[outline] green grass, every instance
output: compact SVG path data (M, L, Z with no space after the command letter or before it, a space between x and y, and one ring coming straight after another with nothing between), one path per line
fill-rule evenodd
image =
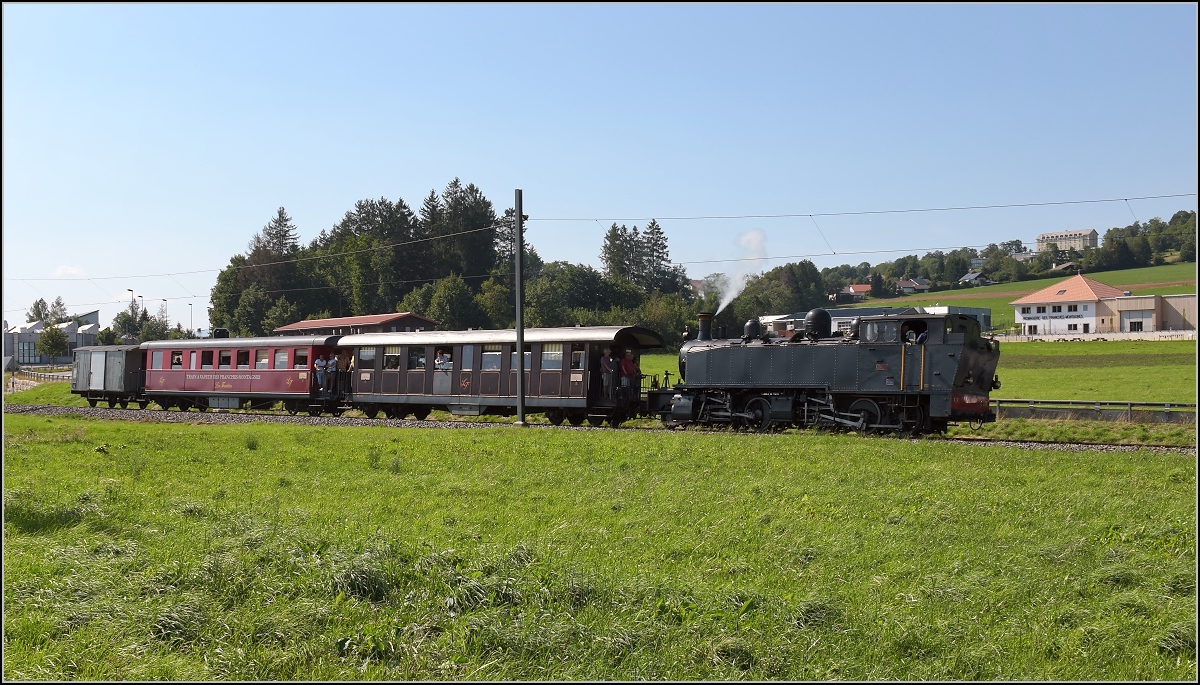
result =
M1015 450L806 433L777 436L617 431L480 430L176 425L6 415L4 445L4 677L23 680L360 680L769 680L1193 680L1195 676L1195 460L1192 456Z

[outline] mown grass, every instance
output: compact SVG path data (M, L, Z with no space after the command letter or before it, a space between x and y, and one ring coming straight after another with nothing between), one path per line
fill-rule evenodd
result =
M815 434L756 436L703 433L569 432L500 428L475 431L249 425L205 426L6 416L4 429L4 675L6 679L440 679L502 679L1191 680L1195 679L1195 460L1191 456L1033 451Z

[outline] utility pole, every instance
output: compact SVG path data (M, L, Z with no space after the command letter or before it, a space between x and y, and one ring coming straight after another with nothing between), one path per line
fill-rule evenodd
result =
M515 425L524 427L528 426L525 419L524 339L523 300L523 216L522 189L515 189L515 306L516 320L515 329L516 335L517 383L517 419Z

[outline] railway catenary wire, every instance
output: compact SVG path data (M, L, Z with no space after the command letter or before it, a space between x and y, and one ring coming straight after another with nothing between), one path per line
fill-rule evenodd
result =
M58 416L75 415L104 420L156 421L166 423L209 424L242 424L262 422L308 426L348 427L357 426L384 426L410 428L470 429L508 427L507 423L455 420L451 421L394 419L345 416L336 417L280 414L261 412L216 410L207 412L189 412L50 405L21 405L5 404L4 413L17 415ZM1197 447L1154 444L1135 445L1106 443L998 440L986 438L927 437L921 438L882 436L886 439L915 443L933 441L967 445L981 445L1033 450L1123 452L1147 451L1156 454L1170 454L1197 455ZM610 431L603 427L538 424L529 424L530 428L549 430L592 431ZM671 427L624 427L620 430L653 433L672 431ZM781 433L744 433L740 434L782 439L798 436L796 432ZM689 431L716 432L705 428L689 428Z

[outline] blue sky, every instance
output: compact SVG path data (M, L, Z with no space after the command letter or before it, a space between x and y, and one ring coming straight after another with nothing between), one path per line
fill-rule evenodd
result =
M9 325L22 323L34 299L62 297L74 314L99 309L105 326L135 291L154 312L165 298L171 320L207 328L208 295L217 275L283 205L306 244L365 198L403 199L412 207L456 177L479 187L501 213L522 188L530 242L544 259L596 265L604 232L614 221L639 226L657 217L690 276L764 270L794 259L718 262L729 258L809 256L819 268L1017 239L1032 243L1040 232L1120 226L1197 207L1197 12L1195 4L1081 5L587 5L227 4L5 4L3 8L3 307ZM889 210L1067 202L1007 209L861 214ZM1082 201L1180 194L1187 196L1111 203ZM685 219L751 215L802 215L776 218Z

